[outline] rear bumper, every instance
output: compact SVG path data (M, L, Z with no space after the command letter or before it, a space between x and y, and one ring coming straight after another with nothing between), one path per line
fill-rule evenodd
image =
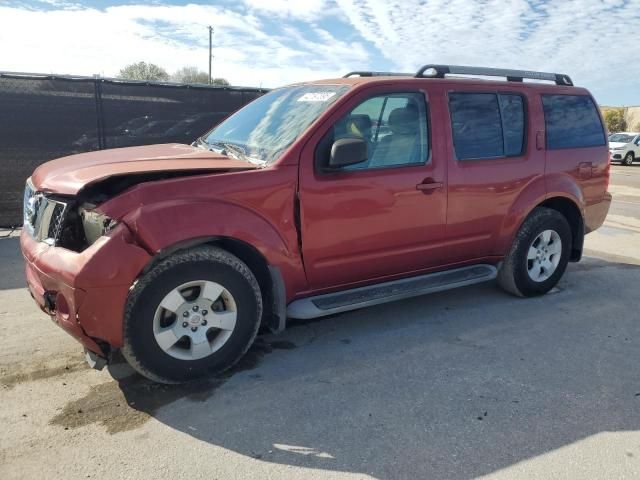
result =
M586 207L584 219L585 221L585 234L593 231L600 227L604 222L608 213L612 199L612 195L608 192L605 192L602 201Z
M94 245L79 253L58 247L53 247L35 240L24 230L21 236L21 247L24 258L27 283L30 293L40 308L51 317L53 321L75 338L90 351L103 355L107 354L104 344L117 348L122 347L122 321L128 290L150 258L146 251L133 243L130 232L121 224L107 236L99 239Z

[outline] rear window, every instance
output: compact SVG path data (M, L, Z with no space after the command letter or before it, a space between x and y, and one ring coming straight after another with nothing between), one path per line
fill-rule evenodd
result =
M476 159L484 159L509 156L516 156L522 153L524 145L525 117L523 99L520 95L488 93L464 93L458 92L449 94L449 106L451 117L454 148L457 160Z
M542 99L545 118L546 137L547 149L581 148L586 147L602 146L606 144L606 136L595 104L589 96L581 95L542 95Z

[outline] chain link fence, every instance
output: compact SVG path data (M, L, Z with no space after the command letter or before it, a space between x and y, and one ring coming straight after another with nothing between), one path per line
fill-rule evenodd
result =
M4 73L0 72L0 228L22 225L22 203L24 183L38 165L58 157L94 150L160 143L190 143L230 113L266 92L262 89L129 81L98 78Z

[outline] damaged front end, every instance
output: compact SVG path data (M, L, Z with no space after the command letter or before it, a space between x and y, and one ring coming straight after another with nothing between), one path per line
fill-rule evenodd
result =
M36 191L29 179L25 188L24 201L24 223L23 227L33 239L53 247L57 246L77 252L81 252L115 227L117 222L95 211L96 204L85 202L79 197L61 196L53 194L48 194Z
M58 246L76 252L82 252L118 225L119 221L111 218L98 211L101 204L130 188L141 183L194 175L192 171L173 171L165 172L125 175L109 178L89 185L73 196L37 192L30 180L27 181L24 197L24 227L34 239L52 246ZM203 170L200 174L209 172Z
M24 194L24 226L20 239L29 291L39 306L62 328L77 339L91 353L88 357L97 365L101 363L95 356L106 358L123 344L123 317L129 290L154 255L139 242L138 234L124 221L130 209L139 207L142 201L124 202L122 209L106 211L106 205L141 184L214 173L237 172L257 169L255 165L203 149L181 144L163 144L84 153L56 159L39 166L27 182Z
M126 225L99 212L97 208L101 202L134 184L129 180L110 186L106 192L94 185L94 190L81 191L75 197L38 192L29 180L26 185L24 203L24 226L21 238L21 249L26 262L25 270L30 293L41 309L49 315L53 321L83 344L87 357L95 367L100 366L113 350L122 346L122 319L129 289L150 259L150 255L138 245Z

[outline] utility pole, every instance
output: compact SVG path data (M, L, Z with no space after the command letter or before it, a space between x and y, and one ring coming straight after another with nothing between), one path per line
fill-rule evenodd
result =
M212 26L208 26L209 34L209 83L211 86L212 82L212 42L213 28Z

